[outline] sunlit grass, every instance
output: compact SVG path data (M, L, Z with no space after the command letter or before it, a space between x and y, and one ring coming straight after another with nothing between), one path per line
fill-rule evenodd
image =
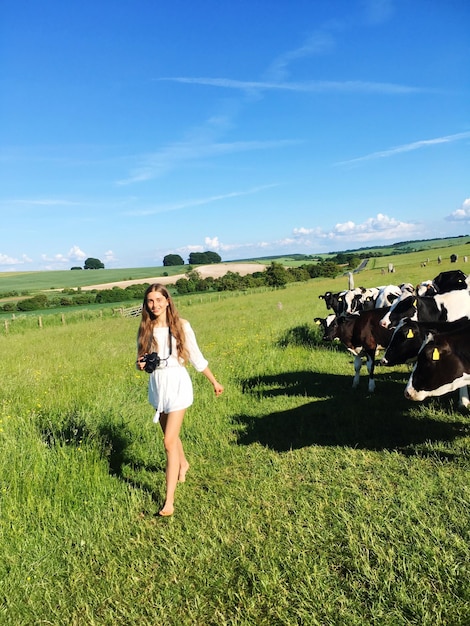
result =
M454 396L417 404L408 403L402 395L409 368L378 369L376 394L368 395L365 371L358 389L352 391L352 358L337 345L323 346L312 318L327 313L319 297L333 281L312 281L279 290L230 298L216 302L181 303L182 316L189 318L211 367L226 389L218 399L205 378L191 370L196 398L185 419L182 436L191 466L186 483L178 486L175 516L164 521L156 516L164 493L164 455L160 431L151 421L153 412L147 403L146 374L134 370L137 319L97 319L66 326L34 328L21 335L1 336L0 464L1 624L144 625L343 625L464 625L470 621L469 556L469 416L458 411Z

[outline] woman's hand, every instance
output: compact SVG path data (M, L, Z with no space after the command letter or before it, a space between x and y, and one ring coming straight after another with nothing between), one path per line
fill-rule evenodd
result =
M142 356L138 358L136 362L136 368L140 370L141 371L143 371L145 366L145 361L143 356Z
M214 387L215 394L216 396L220 396L223 393L224 389L223 385L222 385L217 381L215 381L213 385Z

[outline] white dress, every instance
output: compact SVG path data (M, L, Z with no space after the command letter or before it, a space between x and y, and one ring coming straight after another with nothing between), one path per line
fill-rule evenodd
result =
M169 343L169 327L159 327L154 329L154 336L157 342L159 359L164 359L156 370L149 375L148 394L149 403L155 408L154 422L158 423L161 414L188 408L193 402L193 389L191 379L186 367L178 358L176 340L172 336L172 352L170 356ZM186 344L189 354L189 362L198 372L202 372L207 366L208 362L201 353L193 330L189 322L184 319L183 324Z

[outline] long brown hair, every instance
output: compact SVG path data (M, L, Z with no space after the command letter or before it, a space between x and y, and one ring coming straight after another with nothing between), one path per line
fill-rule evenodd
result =
M185 336L182 321L176 308L169 292L164 285L157 283L153 283L147 288L144 295L142 309L142 314L137 336L137 342L138 358L146 353L153 351L158 351L158 346L153 334L154 327L156 322L156 316L149 309L147 303L147 298L150 293L157 292L161 294L169 302L166 311L168 324L172 335L176 341L178 356L184 363L187 363L189 356L185 341Z

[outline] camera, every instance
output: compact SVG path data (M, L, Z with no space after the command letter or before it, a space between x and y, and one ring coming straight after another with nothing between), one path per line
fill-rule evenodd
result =
M152 373L160 364L160 358L156 352L151 352L153 353L146 354L142 357L140 359L141 362L145 362L144 370L148 373Z

